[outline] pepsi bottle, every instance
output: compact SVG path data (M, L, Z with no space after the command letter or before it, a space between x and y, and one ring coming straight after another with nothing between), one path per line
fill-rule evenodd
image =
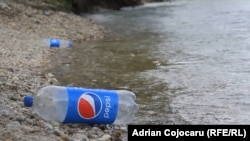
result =
M70 41L62 39L55 38L52 38L48 39L44 39L43 42L48 46L51 48L66 48L74 46L72 45L74 44Z
M35 113L45 120L50 121L56 121L62 123L79 123L102 124L127 124L133 121L134 115L139 108L135 101L136 97L134 93L126 90L117 90L95 89L75 87L52 86L54 85L44 87L38 90L37 94L34 96L24 96L24 105L30 107L32 106Z

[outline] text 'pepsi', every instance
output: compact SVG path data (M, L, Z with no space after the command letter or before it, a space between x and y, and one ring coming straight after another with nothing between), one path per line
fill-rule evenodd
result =
M54 85L44 87L38 90L37 94L34 96L26 96L24 99L24 106L32 106L36 114L37 114L44 119L50 121L55 121L63 123L84 123L107 124L127 124L133 121L134 115L138 110L139 108L135 101L136 97L134 93L126 90L114 90L98 89L94 89L77 87L73 87L53 86Z
M114 90L110 90L90 89L69 87L68 87L67 86L69 105L68 103L68 108L65 120L62 122L67 123L75 122L96 123L113 123L117 115L118 107L118 96Z
M106 103L105 106L106 106L105 109L104 118L110 118L109 114L111 107L111 100L109 96L105 96Z

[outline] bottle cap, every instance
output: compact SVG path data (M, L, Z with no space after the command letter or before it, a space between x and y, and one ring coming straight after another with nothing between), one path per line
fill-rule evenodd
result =
M59 49L60 45L60 40L59 39L55 39L51 38L49 41L49 46L52 47L58 47Z
M25 96L24 99L24 106L29 107L31 107L33 104L33 97L31 96Z
M72 47L73 45L74 44L70 41L69 40L68 47Z

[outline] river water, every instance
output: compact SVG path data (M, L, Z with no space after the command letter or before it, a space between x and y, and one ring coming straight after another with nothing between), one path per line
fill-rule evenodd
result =
M104 25L113 32L112 37L99 41L86 42L77 45L65 54L60 54L66 63L57 66L54 72L59 81L64 85L72 85L76 86L98 88L127 89L133 91L137 97L136 101L139 105L140 109L136 115L134 123L139 124L250 124L250 117L250 21L250 0L173 0L169 2L146 4L142 6L130 8L125 8L120 11L108 11L84 16L94 20Z

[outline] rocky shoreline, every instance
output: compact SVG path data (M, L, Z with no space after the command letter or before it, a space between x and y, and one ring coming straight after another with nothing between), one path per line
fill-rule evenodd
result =
M45 10L33 7L40 6L38 7L45 6L47 4L40 0L35 1L23 0L19 2L16 0L0 0L0 44L0 118L0 140L5 141L29 141L33 140L46 141L87 141L91 140L96 141L127 140L126 135L123 134L123 130L119 127L102 125L68 124L61 124L54 122L48 122L43 120L34 113L31 108L24 107L23 101L23 97L27 95L34 95L36 90L41 87L52 84L58 84L52 73L46 73L51 56L58 49L51 49L41 41L44 39L52 37L70 40L74 42L100 39L104 37L106 33L106 29L102 26L74 14L50 9Z

